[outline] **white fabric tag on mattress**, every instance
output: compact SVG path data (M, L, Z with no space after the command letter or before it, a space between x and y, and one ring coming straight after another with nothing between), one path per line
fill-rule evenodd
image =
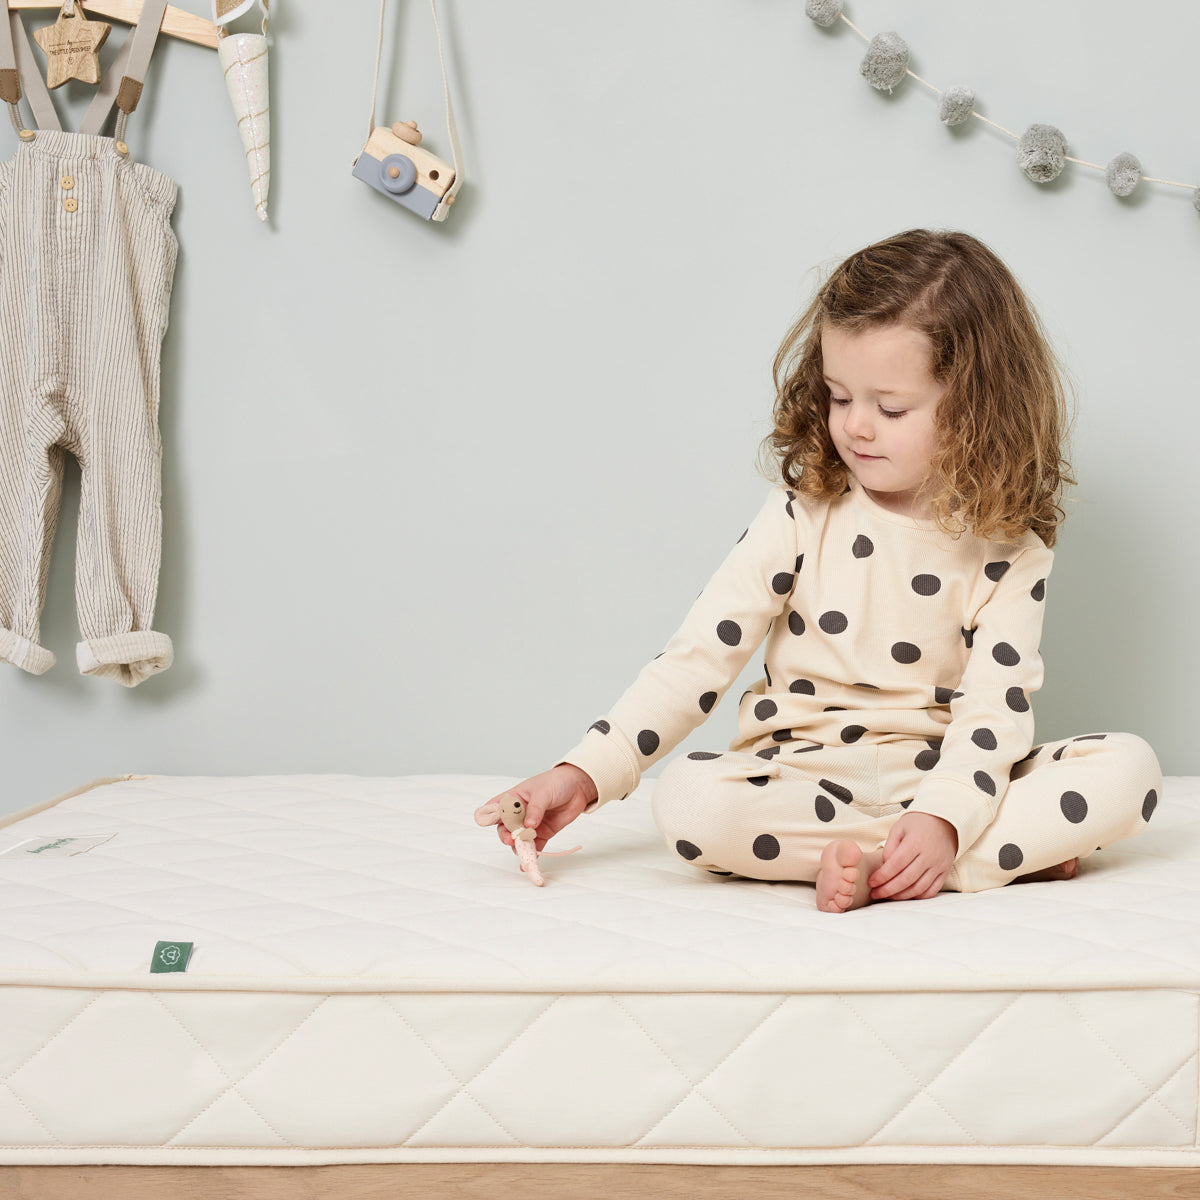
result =
M0 853L0 858L20 858L28 855L45 856L71 856L84 853L112 839L116 833L105 835L90 835L47 837L37 837L20 842Z

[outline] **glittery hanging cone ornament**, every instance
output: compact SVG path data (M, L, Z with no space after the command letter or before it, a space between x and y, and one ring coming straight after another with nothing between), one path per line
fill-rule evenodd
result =
M267 220L267 205L270 177L270 127L267 36L259 34L237 34L222 38L218 45L218 52L246 154L255 208L260 220Z

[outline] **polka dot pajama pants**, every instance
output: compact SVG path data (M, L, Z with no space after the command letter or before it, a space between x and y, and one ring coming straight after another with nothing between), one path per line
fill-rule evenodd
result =
M671 850L702 871L765 880L815 881L821 850L832 840L851 839L868 852L882 847L893 824L909 806L937 744L908 740L863 747L828 747L806 743L786 743L775 757L764 758L752 753L694 753L671 762L656 782L653 793L653 816ZM1091 734L1046 744L1015 766L995 818L974 844L961 851L944 890L979 891L1002 886L1021 876L1090 853L1141 831L1153 812L1161 793L1162 777L1154 751L1141 738L1125 733Z

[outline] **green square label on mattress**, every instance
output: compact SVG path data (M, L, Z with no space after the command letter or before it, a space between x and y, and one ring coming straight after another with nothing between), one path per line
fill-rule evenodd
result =
M161 941L156 944L150 969L151 973L185 972L187 968L194 943Z

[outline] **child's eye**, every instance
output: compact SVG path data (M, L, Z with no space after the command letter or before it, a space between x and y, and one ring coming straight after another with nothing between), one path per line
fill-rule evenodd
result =
M849 397L839 397L831 395L830 399L831 403L839 406L848 404L850 401Z
M906 410L890 410L881 407L879 411L887 418L892 419L896 419L905 415Z

